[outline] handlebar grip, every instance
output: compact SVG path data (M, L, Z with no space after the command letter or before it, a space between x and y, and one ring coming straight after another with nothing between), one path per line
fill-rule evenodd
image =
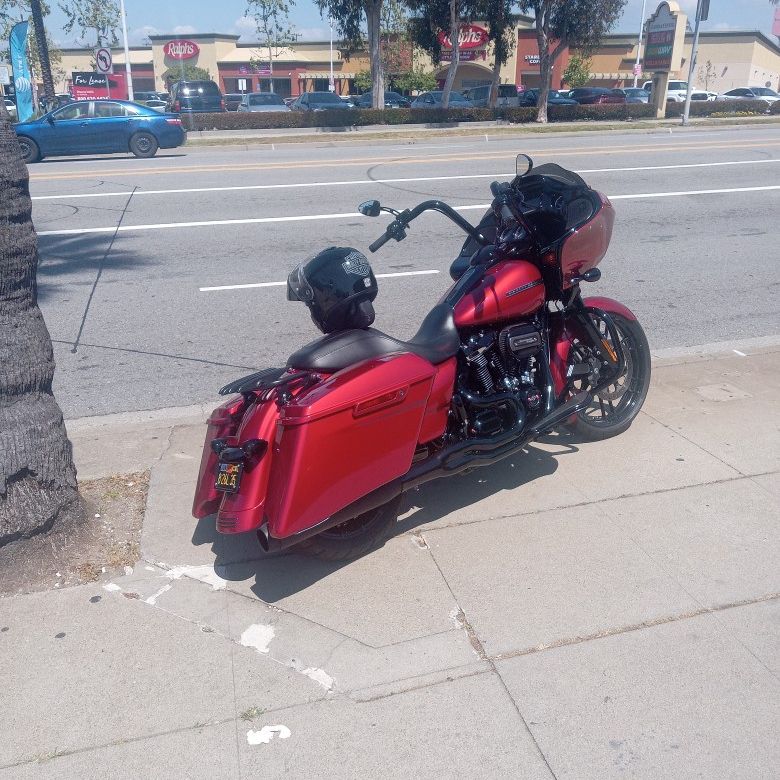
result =
M497 181L493 181L490 185L490 189L492 194L494 198L498 196L501 192L501 184Z
M379 238L369 246L369 251L373 253L377 251L386 243L390 240L391 236L386 233Z

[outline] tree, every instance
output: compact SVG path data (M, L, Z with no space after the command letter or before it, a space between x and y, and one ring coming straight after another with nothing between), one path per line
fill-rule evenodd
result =
M59 3L59 7L66 17L67 21L63 28L65 32L69 34L76 28L79 40L82 44L88 33L94 32L94 40L86 40L86 45L97 47L116 45L118 41L117 30L120 23L120 12L116 0L67 0L63 3Z
M52 105L55 98L55 91L48 48L48 43L43 20L43 5L41 0L30 0L32 18L35 35L35 44L37 49L44 89L44 93L47 105Z
M259 37L266 45L268 53L270 92L274 93L273 74L273 60L278 57L282 50L297 39L289 19L290 4L283 0L247 0L247 8L244 14L254 17ZM264 64L265 60L260 60ZM257 64L253 60L252 64Z
M495 108L498 96L498 88L501 68L506 64L514 48L516 37L515 27L516 17L512 12L516 0L483 0L476 11L476 16L487 23L489 39L493 45L493 69L489 107Z
M400 92L409 94L414 93L420 93L435 90L437 82L434 74L417 67L408 72L400 74L394 78L393 83L394 87Z
M162 79L170 91L170 85L178 81L211 80L210 72L206 69L183 61L179 64L170 68L162 74Z
M362 94L370 91L372 86L372 78L370 70L364 70L355 74L355 78L354 80L356 89Z
M409 34L407 14L406 9L400 0L384 0L382 9L380 42L383 70L387 82L393 82L396 76L409 71L413 64L413 52Z
M49 93L47 81L51 80L52 98L55 92L54 85L54 77L61 78L64 74L61 68L61 52L43 26L42 19L50 13L50 6L43 0L0 0L0 59L9 60L9 39L11 28L18 22L32 18L33 24L29 34L29 57L31 70L35 78L39 73L44 83L44 92ZM39 6L41 18L40 33L44 41L45 52L39 44L39 33L34 5Z
M381 52L381 20L383 0L317 0L319 10L334 21L348 48L356 47L362 42L362 22L365 17L367 32L372 82L372 107L376 109L384 109L385 78Z
M590 80L591 66L591 59L583 54L576 54L571 56L563 75L563 80L569 87L574 88L584 86Z
M699 69L699 82L704 81L705 90L709 90L710 82L713 81L717 74L717 72L712 62L708 59Z
M540 62L540 87L537 105L537 122L547 123L547 99L550 87L553 65L565 48L572 47L588 50L598 46L603 36L615 25L627 0L520 0L519 7L524 12L533 11Z
M47 530L68 515L84 518L76 487L76 473L61 411L52 393L54 365L52 343L37 302L37 239L32 223L28 176L14 131L3 106L0 113L0 233L0 400L0 546Z

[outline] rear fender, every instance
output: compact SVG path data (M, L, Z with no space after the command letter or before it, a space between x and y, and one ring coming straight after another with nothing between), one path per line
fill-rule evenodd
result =
M268 443L262 456L255 462L247 461L245 465L239 492L223 494L217 515L217 530L222 533L242 533L255 530L262 524L269 478L273 456L273 446L279 414L279 408L274 400L257 403L248 410L244 417L237 435L234 439L228 441L228 446L239 446L245 442L255 439Z

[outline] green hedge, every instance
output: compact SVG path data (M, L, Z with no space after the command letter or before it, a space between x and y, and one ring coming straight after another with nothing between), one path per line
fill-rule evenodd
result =
M426 109L342 110L315 112L267 112L247 113L231 112L208 114L181 115L188 130L211 130L274 129L315 127L328 128L343 128L374 125L393 125L416 124L444 125L458 123L497 121L513 123L535 122L537 108L531 107L493 109L479 108ZM566 121L622 121L654 117L652 104L595 104L590 105L553 105L548 107L548 118L551 122ZM693 101L691 105L690 115L694 117L709 116L742 116L766 113L768 108L764 101ZM669 102L665 117L672 118L681 116L685 104ZM772 106L772 113L780 113L780 100Z
M747 116L767 113L767 103L763 101L725 100L721 101L692 101L690 107L690 116L694 117L713 116ZM684 103L669 102L667 105L666 118L681 117L684 112Z
M188 130L209 130L272 129L315 127L330 128L341 128L374 125L393 125L416 124L444 125L465 122L505 121L512 123L523 123L536 121L536 107L500 108L473 108L433 109L391 109L379 110L371 109L312 112L267 112L247 113L231 112L208 114L181 115ZM652 108L641 104L614 105L552 106L548 107L548 118L553 121L598 120L622 120L652 116Z

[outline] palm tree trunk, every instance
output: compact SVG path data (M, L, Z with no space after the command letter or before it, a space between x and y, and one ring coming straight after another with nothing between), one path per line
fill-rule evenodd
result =
M384 71L381 53L381 10L383 0L365 0L365 9L369 47L371 76L372 80L372 109L384 109L384 98L385 86Z
M449 100L459 63L460 52L459 41L460 15L460 4L459 0L450 0L450 31L451 53L451 60L444 86L442 98L442 108L446 110L449 106Z
M81 512L76 485L76 473L61 411L52 393L54 364L51 340L37 303L37 238L32 223L28 176L13 129L4 110L0 115L0 272L0 545L49 530L65 512Z
M42 9L40 0L30 0L32 21L34 30L46 101L48 108L52 107L55 99L55 91L51 68L47 39L43 21Z

